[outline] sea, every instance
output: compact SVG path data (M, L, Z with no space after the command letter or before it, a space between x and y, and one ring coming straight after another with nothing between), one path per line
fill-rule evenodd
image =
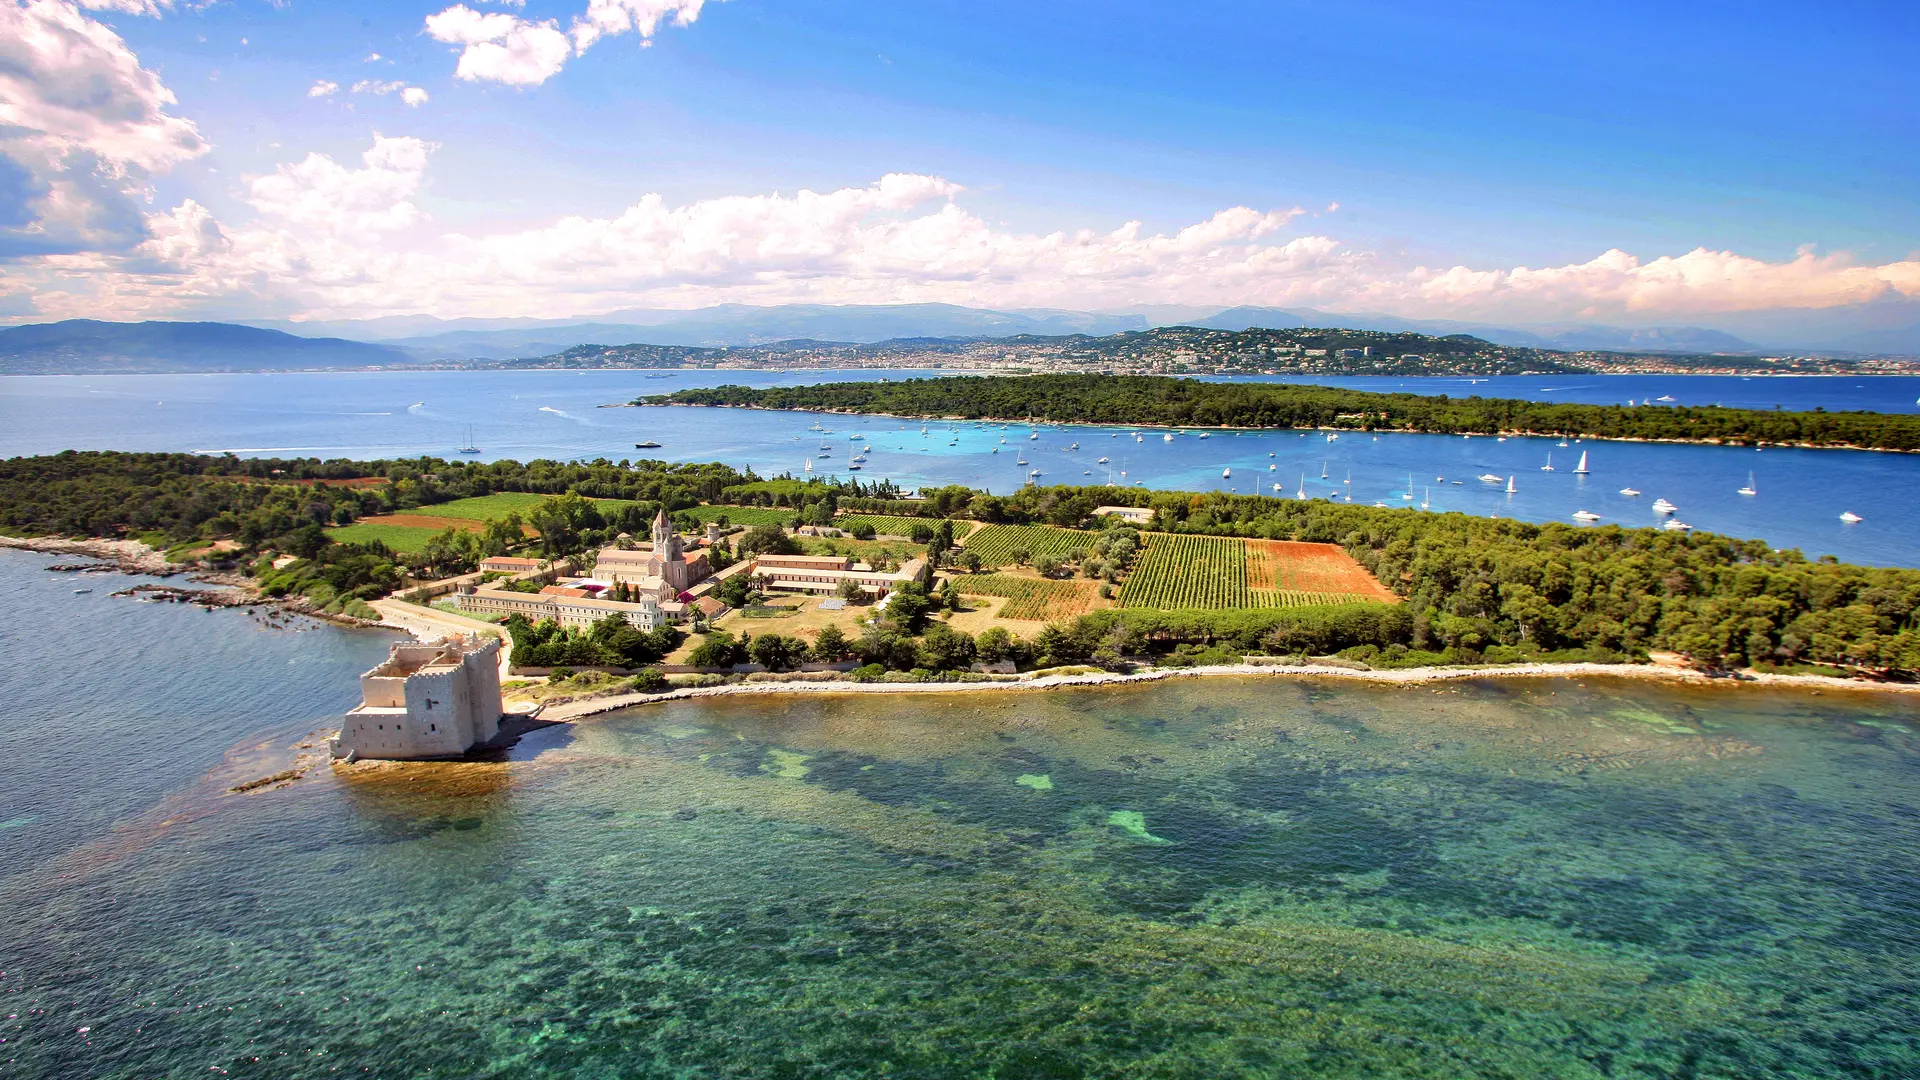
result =
M240 794L231 788L276 771L355 699L355 676L385 654L391 634L111 595L133 578L48 571L71 558L1 550L0 907L0 1078L1123 1077L1899 1078L1920 1075L1920 713L1911 697L1860 691L1676 686L1618 677L1494 679L1402 686L1319 679L1196 679L1054 692L715 698L628 710L533 733L504 760L373 767Z
M480 459L720 461L761 474L890 480L904 489L960 483L1004 493L1029 482L1234 491L1558 522L1654 526L1668 522L1866 565L1920 566L1920 455L1862 451L1692 446L1604 441L1350 433L1330 441L1321 433L1134 430L1126 427L931 423L792 412L735 413L690 407L614 408L639 396L728 383L769 386L844 380L925 378L939 372L865 369L794 371L472 371L25 377L0 377L0 456L52 453L71 448L360 458L451 457L471 445ZM1383 391L1602 403L1645 402L1761 408L1920 412L1920 377L1756 377L1680 376L1288 379ZM1672 515L1653 511L1657 498L1679 507Z

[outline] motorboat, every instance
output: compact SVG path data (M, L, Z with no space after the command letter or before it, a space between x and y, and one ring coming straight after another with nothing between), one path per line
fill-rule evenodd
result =
M1864 520L1862 516L1850 511L1845 511L1840 516L1840 520L1845 523L1851 524L1858 523Z
M1600 521L1602 516L1583 509L1575 512L1572 516L1575 520L1586 522Z
M1224 468L1222 474L1222 478L1231 478L1231 472L1230 468Z
M1481 482L1492 484L1500 484L1505 482L1508 478L1489 473L1480 475L1478 478Z
M1163 433L1163 441L1169 443L1174 442L1174 434L1170 432L1166 433Z
M1619 495L1630 497L1636 497L1642 494L1640 490L1630 487L1625 487L1619 490Z
M1685 532L1692 531L1693 527L1688 524L1675 519L1670 519L1662 525L1663 530L1674 532Z
M1656 513L1667 514L1673 513L1677 511L1677 506L1663 497L1658 499L1652 504L1652 508Z
M1205 432L1201 432L1198 436L1199 439L1207 439L1210 437L1210 433Z
M648 449L659 448L663 445L653 439L635 443L635 449Z
M1098 459L1096 463L1103 464L1109 463L1110 458L1103 456Z

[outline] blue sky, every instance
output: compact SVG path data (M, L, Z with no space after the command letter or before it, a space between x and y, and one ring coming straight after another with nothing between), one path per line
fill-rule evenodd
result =
M140 230L68 228L70 252L47 256L27 219L0 264L14 317L189 311L265 315L481 314L517 304L576 315L623 306L940 299L997 306L1099 307L1246 302L1530 322L1707 323L1910 307L1920 288L1920 7L1908 4L1508 4L1415 4L825 3L767 0L590 0L638 15L667 12L653 32L606 32L537 71L456 67L475 40L427 30L452 4L231 0L199 9L149 0L93 0L157 13L87 10L175 99L155 112L192 124L199 150L137 163L128 193L149 216L197 206ZM529 0L523 8L470 2L463 26L525 24L578 43L589 0ZM379 250L256 189L278 171L322 203L339 196L378 219ZM937 179L900 198L848 196L825 227L789 203L741 208L725 201L869 190L889 173ZM462 260L518 279L512 292L429 267ZM572 215L611 238L588 252L556 226ZM1079 230L1095 237L1079 255L1039 239ZM1182 232L1239 206L1251 213L1181 242ZM718 214L729 239L688 257ZM384 165L363 162L377 136L390 141ZM650 192L662 209L618 224ZM312 154L339 168L291 175ZM304 279L286 266L323 264L326 272Z

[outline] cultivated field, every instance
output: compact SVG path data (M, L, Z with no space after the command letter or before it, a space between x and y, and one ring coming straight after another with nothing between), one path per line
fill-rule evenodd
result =
M871 525L877 534L909 537L916 525L932 528L936 527L939 519L858 514L847 514L837 517L834 523L835 527L849 531L857 524ZM953 534L956 540L964 538L976 527L974 522L962 520L953 520Z
M1090 551L1095 534L1087 531L1044 526L984 525L967 537L965 549L977 555L985 566L1002 566L1014 564L1013 551L1024 548L1033 557L1048 555L1063 557L1073 550Z
M506 492L484 496L461 499L419 508L435 517L468 519L481 522L505 518L511 512L519 512L523 518L550 496L530 493Z
M796 517L796 512L790 509L719 505L701 505L677 512L705 523L716 521L725 516L731 524L750 526L770 524L790 526Z
M1216 609L1293 607L1368 601L1392 602L1395 598L1356 562L1334 545L1296 543L1176 534L1153 534L1120 594L1120 606L1165 609L1196 608Z
M1003 619L1046 621L1069 618L1083 614L1098 606L1097 585L1089 581L1061 581L1002 574L959 574L952 578L954 588L963 595L1005 597L1009 599L996 614Z
M396 553L411 554L423 551L430 539L444 530L444 526L435 528L388 524L379 524L362 521L350 525L326 529L326 534L332 540L343 543L367 543L377 540Z

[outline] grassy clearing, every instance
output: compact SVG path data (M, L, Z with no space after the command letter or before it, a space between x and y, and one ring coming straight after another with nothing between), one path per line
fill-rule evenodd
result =
M791 526L797 513L789 509L743 506L713 505L702 505L677 512L705 523L716 521L723 517L733 524L749 526L772 524Z
M916 524L930 529L936 527L939 519L859 514L846 514L835 518L835 527L850 531L857 524L871 525L878 534L905 537L910 536ZM969 534L976 526L974 522L955 519L952 523L954 539L960 540Z
M510 512L519 512L523 518L550 496L530 493L504 492L484 496L461 499L417 508L416 512L436 517L487 521L505 518Z
M1297 607L1395 599L1358 564L1333 545L1303 544L1179 534L1154 534L1119 595L1122 607L1164 609L1244 609Z
M432 528L359 522L354 524L326 529L327 536L337 542L363 544L377 540L396 553L411 554L423 551L429 540L443 530Z
M1087 531L1044 526L985 525L970 535L964 545L966 550L978 555L985 566L1006 566L1014 563L1013 551L1024 548L1032 558L1047 555L1064 558L1073 550L1090 551L1095 534Z
M954 588L963 595L1004 597L1009 600L996 613L999 618L1016 620L1047 621L1068 618L1083 614L1097 606L1097 586L1094 582L1049 580L1005 574L980 574L976 575L957 575L952 578Z

